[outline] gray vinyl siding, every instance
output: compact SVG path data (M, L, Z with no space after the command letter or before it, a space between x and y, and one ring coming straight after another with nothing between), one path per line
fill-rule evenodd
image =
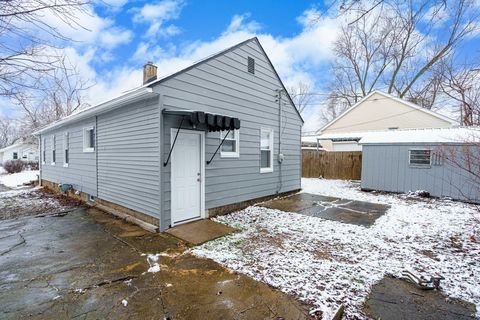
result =
M258 45L252 41L225 54L201 64L158 85L156 90L162 94L163 104L162 108L196 110L238 117L241 121L240 136L240 158L221 158L219 151L211 164L205 166L205 207L208 209L293 190L300 189L301 171L300 167L301 157L300 143L302 121L291 104L283 96L282 129L282 153L286 156L282 166L282 186L279 185L280 166L277 161L279 136L279 107L275 99L276 89L282 89L281 84ZM274 169L273 173L260 173L260 128L271 128L274 132L274 149L272 154ZM170 200L170 163L163 171L162 188L163 192L162 219L162 229L171 225ZM170 147L170 130L179 126L180 119L170 116L164 116L163 129L163 158L167 158ZM220 143L219 132L207 132L205 139L205 159L209 160ZM247 72L247 60L249 56L255 58L255 76Z
M75 190L97 196L96 170L96 157L95 152L83 152L83 129L89 127L95 127L95 118L92 118L41 134L41 140L46 137L46 162L41 164L42 172L42 179L57 183L72 184ZM65 132L69 132L69 167L63 167L65 162L63 145ZM54 133L56 137L56 163L52 166L52 142L51 138Z
M98 197L103 199L152 216L159 217L160 207L159 195L160 189L159 131L160 125L158 98L154 98L120 108L98 116L98 132L97 136L98 142Z
M460 159L464 146L458 145L441 146L439 145L407 144L375 145L363 145L362 154L362 180L361 185L362 189L371 190L378 190L392 192L406 192L420 190L427 190L432 196L439 197L448 197L459 200L467 200L475 202L480 202L480 196L479 191L480 182L478 178L461 169L447 160L442 159L441 165L433 165L429 168L420 168L409 166L409 150L416 149L429 149L433 151L440 151L446 148L453 148L457 154L457 159Z

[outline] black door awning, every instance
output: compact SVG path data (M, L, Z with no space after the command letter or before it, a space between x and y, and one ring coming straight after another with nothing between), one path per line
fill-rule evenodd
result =
M178 116L183 117L184 120L188 120L193 127L196 127L200 125L205 125L209 132L231 130L236 130L240 129L240 120L237 118L224 115L210 113L206 113L201 111L181 110L171 110L165 109L161 112L165 115Z

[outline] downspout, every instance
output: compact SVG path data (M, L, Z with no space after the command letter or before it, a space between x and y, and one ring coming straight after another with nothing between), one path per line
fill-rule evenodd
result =
M283 186L282 171L282 164L284 156L282 152L282 143L281 145L282 137L282 93L285 89L277 89L277 91L278 95L277 95L279 110L279 117L278 119L279 123L278 128L279 126L278 151L278 155L277 159L279 166L279 184L276 193L279 194Z
M98 192L99 188L98 183L99 183L98 172L99 174L98 165L98 131L99 133L98 126L98 116L95 116L95 126L94 130L95 140L95 146L94 150L95 150L95 167L96 177L96 193L95 197L99 198L98 197Z

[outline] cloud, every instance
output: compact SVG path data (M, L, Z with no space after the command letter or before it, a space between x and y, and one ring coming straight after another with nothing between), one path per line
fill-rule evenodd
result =
M81 68L87 69L83 76L96 79L96 84L88 92L90 103L94 104L112 97L142 84L142 65L147 61L152 60L158 67L159 77L166 76L190 65L195 62L250 38L257 36L287 87L303 82L309 84L313 91L321 91L323 83L317 80L324 75L325 66L329 64L333 56L332 49L339 27L339 22L335 19L328 17L323 17L315 23L310 23L311 17L316 11L307 11L297 20L302 28L300 32L289 37L280 37L264 32L260 23L250 19L250 14L234 15L230 22L218 36L208 41L196 41L178 44L166 41L161 45L156 41L143 40L138 45L132 59L123 64L109 70L96 71L91 66L99 56L98 50L88 50L83 55L77 54L77 58L82 64ZM178 16L179 12L175 11L172 6L174 1L169 1L168 5L162 2L144 6L145 10L138 9L136 13L142 15L135 18L145 20L160 22L160 31L167 16L171 18ZM304 130L318 130L318 112L313 106L306 111ZM158 12L153 13L151 8L160 4L166 6Z
M154 36L169 37L177 34L181 31L177 26L171 25L164 27L164 24L169 21L174 20L178 18L184 5L184 1L180 0L165 0L157 2L149 3L140 8L135 8L131 10L134 12L133 21L137 23L146 23L150 24L145 36L148 37L156 37Z
M112 49L117 46L122 44L126 44L130 42L134 36L133 32L129 30L125 30L117 27L107 29L99 34L99 38L101 45L107 48Z

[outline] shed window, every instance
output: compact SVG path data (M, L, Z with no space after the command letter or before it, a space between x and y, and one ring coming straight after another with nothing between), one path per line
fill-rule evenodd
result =
M225 133L226 135L227 131L220 131L220 141L223 141L224 137L225 139L223 143L221 149L221 157L239 157L239 131L237 130L231 130L225 138Z
M83 151L86 152L94 152L95 148L95 132L94 127L90 127L88 128L84 128L83 135Z
M64 143L63 147L64 151L64 167L68 167L69 163L69 134L70 133L66 132L64 134Z
M255 74L255 60L253 58L249 57L248 58L248 72L252 74Z
M430 167L431 165L431 150L423 149L421 150L409 150L409 165L415 167Z
M55 165L56 161L56 139L54 134L51 139L52 147L52 160L51 164L54 165Z
M261 128L260 155L260 172L263 173L269 172L273 172L273 129L265 129Z
M13 156L12 156L14 160L17 160L18 158L18 153L17 152L13 152Z

